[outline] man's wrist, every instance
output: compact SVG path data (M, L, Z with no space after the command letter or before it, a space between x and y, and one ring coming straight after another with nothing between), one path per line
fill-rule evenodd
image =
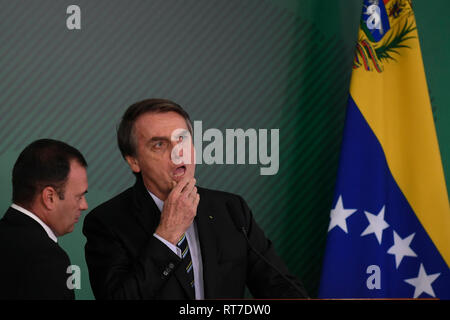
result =
M166 241L172 243L170 244L176 245L178 242L182 234L178 235L178 234L169 233L162 231L158 228L155 230L155 234Z
M156 232L152 235L164 244L174 253L179 257L181 258L181 249L174 244L168 241L160 236L156 233Z

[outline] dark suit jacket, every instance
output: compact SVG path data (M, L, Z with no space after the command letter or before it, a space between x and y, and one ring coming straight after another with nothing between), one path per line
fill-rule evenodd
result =
M96 299L195 299L188 294L185 270L179 267L181 259L153 235L160 219L160 212L144 185L140 177L135 185L91 211L84 220L83 232L87 238L85 251L91 285ZM228 193L210 190L198 187L200 201L195 219L199 236L203 267L205 299L226 298L243 298L246 284L253 296L259 298L303 297L286 280L253 253L249 248L244 236L236 224L244 223L251 243L260 252L288 277L304 290L300 282L290 274L283 263L275 253L271 243L256 224L248 207L241 197Z
M70 264L69 257L59 245L49 238L47 233L37 221L10 207L0 221L0 299L22 299L26 300L35 299L75 299L73 290L69 290L66 284L67 279L70 275L65 272Z

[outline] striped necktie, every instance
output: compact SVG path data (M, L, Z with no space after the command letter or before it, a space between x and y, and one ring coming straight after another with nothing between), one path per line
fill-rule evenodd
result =
M194 274L193 269L192 260L185 232L178 242L177 245L181 250L182 254L182 267L184 267L188 276L189 286L192 290L194 296L195 296L194 279Z

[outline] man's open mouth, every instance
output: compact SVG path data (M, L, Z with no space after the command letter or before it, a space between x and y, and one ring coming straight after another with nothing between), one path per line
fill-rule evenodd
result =
M173 176L176 177L180 177L184 175L186 171L186 166L183 165L178 167L174 170Z

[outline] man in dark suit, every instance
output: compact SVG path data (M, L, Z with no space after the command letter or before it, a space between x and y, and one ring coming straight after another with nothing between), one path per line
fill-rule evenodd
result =
M13 203L0 221L0 299L74 299L74 291L68 287L67 282L69 275L67 271L71 264L66 252L57 244L57 237L73 231L82 211L88 208L85 196L87 189L86 161L78 150L62 142L48 139L42 139L34 142L25 148L19 156L14 166L12 175L13 191Z
M243 298L246 285L255 298L303 298L308 297L301 283L290 273L275 252L273 246L256 223L248 206L240 196L197 187L194 176L195 168L192 140L192 127L188 114L178 105L171 101L159 99L149 99L134 104L125 112L118 130L118 143L123 156L136 176L135 185L94 209L85 219L83 231L87 239L85 250L91 285L96 299L196 299Z

